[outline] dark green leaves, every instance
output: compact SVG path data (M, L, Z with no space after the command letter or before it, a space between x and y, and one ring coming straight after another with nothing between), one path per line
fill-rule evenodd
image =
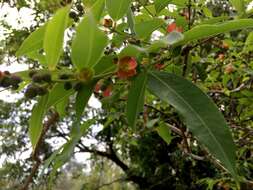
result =
M105 47L106 47L108 41L107 37L102 31L97 28L96 22L92 16L88 16L83 19L79 25L76 30L77 30L76 36L72 44L72 52L71 57L73 62L76 67L80 70L84 68L91 68L95 66L101 58Z
M59 60L61 53L62 53L63 45L64 32L67 26L68 22L68 15L70 7L68 6L57 11L53 18L50 20L46 28L46 31L44 39L44 50L46 54L46 56L47 64L50 70L54 70Z
M109 15L116 21L123 17L127 12L130 6L131 2L131 0L106 0L106 5Z
M235 20L224 22L221 24L215 24L211 25L207 24L199 25L184 33L184 39L180 40L180 41L175 43L174 46L182 45L189 42L198 40L214 36L219 34L228 32L238 30L249 28L253 28L253 19L239 19Z
M16 53L16 56L20 56L25 55L28 53L33 52L37 50L42 49L43 45L43 41L46 28L46 25L43 25L29 35L24 41Z
M234 177L238 176L235 169L235 146L233 142L231 134L225 120L220 112L213 102L198 88L188 81L176 75L164 72L153 72L149 73L148 82L148 87L151 92L162 100L170 104L174 107L180 112L185 119L186 124L189 129L196 137L200 142L204 144L215 157L220 160L223 164Z
M156 12L158 13L164 9L169 3L171 0L155 0L155 3L154 1Z
M135 31L138 37L142 39L145 39L151 35L152 33L153 32L159 28L164 24L164 21L163 20L158 18L154 18L154 19L147 21L141 22L135 25Z
M168 144L170 144L171 141L173 137L171 136L171 132L170 127L165 124L166 123L161 123L159 127L156 128L156 130L160 137Z
M99 0L95 2L90 11L96 21L100 21L98 20L100 19L102 14L104 10L105 4L105 0Z
M32 113L29 124L29 134L33 149L35 148L37 144L43 129L43 119L47 111L50 107L55 105L66 99L68 97L73 93L73 90L66 91L63 86L63 84L56 84L53 88L49 93L50 94L41 97L38 102L34 107L32 111Z
M38 102L33 108L31 117L29 123L29 135L33 149L35 149L35 148L37 144L43 129L43 124L42 124L45 112L46 112L47 103L48 99L48 95L41 97Z
M84 110L92 94L95 83L95 82L92 83L87 85L83 85L81 89L78 92L76 98L75 106L77 118L78 122L79 121Z
M147 73L146 72L142 72L134 79L131 85L128 96L126 111L127 118L130 126L133 127L135 126L137 117L143 108L144 104L144 96L146 88L147 77Z

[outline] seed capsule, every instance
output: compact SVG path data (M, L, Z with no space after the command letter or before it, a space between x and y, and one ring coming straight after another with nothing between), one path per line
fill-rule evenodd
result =
M42 96L48 93L48 90L46 88L42 87L37 87L37 89L36 90L38 95Z
M32 85L29 85L26 90L24 95L26 96L24 97L31 99L37 96L38 95L37 92L37 87Z
M42 75L42 80L48 83L50 83L52 79L51 78L51 74L47 73Z

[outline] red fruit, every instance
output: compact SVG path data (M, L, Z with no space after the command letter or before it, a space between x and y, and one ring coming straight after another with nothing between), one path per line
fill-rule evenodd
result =
M103 92L103 97L106 97L111 96L112 92L112 85L109 85Z
M167 32L171 32L175 30L176 30L177 26L176 27L176 23L173 23L169 24L167 28Z
M119 71L117 72L117 76L121 79L126 79L131 77L135 75L137 74L135 73L137 73L135 69L134 70L124 71Z
M174 22L170 24L169 24L167 28L167 32L170 32L168 33L175 31L179 32L183 32L183 28L179 26L180 27L177 26L175 22Z
M127 56L122 58L118 61L118 69L117 74L119 78L124 79L131 77L135 75L136 75L136 73L137 61L132 57Z

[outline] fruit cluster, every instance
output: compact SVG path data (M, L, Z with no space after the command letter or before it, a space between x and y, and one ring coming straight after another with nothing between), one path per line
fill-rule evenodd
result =
M20 77L10 73L9 71L3 71L5 72L0 71L0 87L6 88L10 87L14 90L18 89L19 88L19 84L23 81L22 80Z
M48 93L48 89L47 89L49 82L50 84L52 80L51 75L50 73L38 73L37 71L31 70L28 75L32 79L32 83L28 85L28 86L25 91L25 97L31 99L37 96L38 95L42 96Z

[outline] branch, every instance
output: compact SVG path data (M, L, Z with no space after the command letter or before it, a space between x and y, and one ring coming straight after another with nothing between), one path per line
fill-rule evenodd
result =
M47 131L49 130L50 126L54 125L57 122L59 118L59 116L57 112L54 112L48 120L43 125L43 130L41 134L37 145L35 149L32 154L32 160L36 163L33 166L30 174L26 179L23 185L19 190L28 190L29 188L29 186L32 182L33 178L36 174L38 170L41 163L41 159L39 157L39 153L41 149L41 147L43 143L44 137Z
M127 179L125 178L121 178L114 180L108 183L103 184L97 187L95 190L99 190L100 188L104 188L103 187L112 185L112 184L117 182L124 181Z

